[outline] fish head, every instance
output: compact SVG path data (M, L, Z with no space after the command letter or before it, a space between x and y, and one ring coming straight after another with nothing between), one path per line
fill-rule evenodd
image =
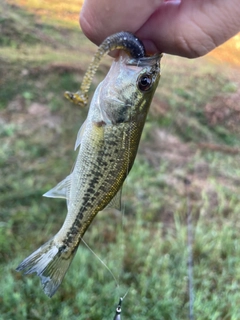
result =
M113 124L134 121L145 120L150 104L158 84L160 77L160 60L162 55L158 54L153 56L134 59L131 58L124 53L121 53L119 57L114 61L104 81L101 83L100 92L101 101L99 103L104 122Z

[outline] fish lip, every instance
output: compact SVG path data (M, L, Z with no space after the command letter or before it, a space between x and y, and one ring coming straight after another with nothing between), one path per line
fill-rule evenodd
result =
M140 58L132 58L127 61L126 64L127 65L142 67L151 65L155 65L158 61L159 62L163 55L164 54L160 53L150 56L148 56Z

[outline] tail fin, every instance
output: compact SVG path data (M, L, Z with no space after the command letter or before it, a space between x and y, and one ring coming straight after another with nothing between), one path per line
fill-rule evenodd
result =
M70 265L75 254L76 250L70 253L67 252L58 247L54 242L54 238L46 243L24 260L16 269L16 271L24 271L24 274L30 274L36 272L40 278L42 283L45 294L52 297L58 288L62 281Z

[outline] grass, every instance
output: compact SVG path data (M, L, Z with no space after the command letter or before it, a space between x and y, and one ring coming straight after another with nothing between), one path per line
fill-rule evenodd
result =
M124 301L122 315L123 319L189 319L187 223L187 200L193 217L194 237L193 247L194 269L194 313L196 319L240 319L240 286L239 197L240 174L239 165L239 97L240 83L239 70L213 63L205 58L192 61L166 55L163 60L161 81L150 111L135 164L123 190L123 209L121 213L109 211L99 213L87 232L84 239L111 271L114 277L86 246L82 244L61 286L55 296L51 299L44 295L37 276L22 276L14 270L21 260L55 234L61 226L66 214L65 201L42 198L41 195L69 174L76 155L73 151L76 135L87 111L71 105L62 97L65 90L77 90L95 47L86 40L80 31L69 25L60 25L58 21L43 21L41 15L37 16L20 8L5 3L0 5L1 40L0 53L0 177L0 319L8 320L43 319L112 319L118 299L129 291ZM106 58L93 82L92 92L110 65L111 59Z

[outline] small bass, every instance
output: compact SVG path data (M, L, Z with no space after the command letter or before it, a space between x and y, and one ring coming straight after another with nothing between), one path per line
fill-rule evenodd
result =
M149 108L160 78L160 63L161 55L146 57L143 45L135 36L127 32L121 32L107 38L99 48L84 78L80 91L73 93L67 92L66 96L72 101L81 105L87 105L87 94L93 77L103 55L115 49L122 49L119 56L113 63L107 76L98 86L92 99L87 118L78 133L75 149L79 147L79 151L74 169L71 174L44 195L48 197L66 198L67 204L67 215L62 227L54 237L29 256L17 267L17 271L23 271L27 274L36 273L40 277L44 291L50 297L56 292L66 273L84 234L96 215L107 206L115 205L120 202L120 194L123 183L132 167L137 151L141 135Z

